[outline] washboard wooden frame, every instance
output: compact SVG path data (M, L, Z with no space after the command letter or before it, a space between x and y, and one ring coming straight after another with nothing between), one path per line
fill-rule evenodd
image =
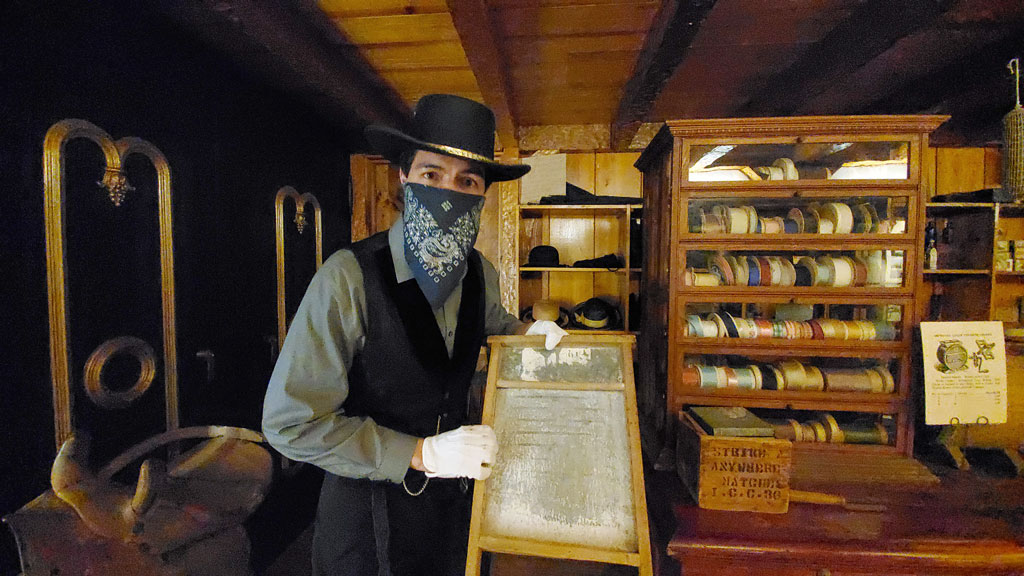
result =
M486 520L488 506L497 506L488 490L489 483L497 493L504 485L501 475L515 465L516 459L530 458L520 450L513 450L506 444L499 452L494 472L489 480L476 482L475 486L467 556L466 576L479 576L483 551L634 566L641 576L653 575L633 370L632 349L635 338L631 335L575 335L564 338L556 351L571 349L617 349L621 374L620 382L523 381L503 379L501 362L507 352L527 348L544 355L544 338L536 336L496 336L489 338L491 353L482 419L482 423L494 426L499 435L499 444L503 441L502 432L512 415L498 413L499 395L510 390L523 390L549 392L553 395L580 391L598 393L588 397L601 399L607 405L614 406L621 397L623 418L612 418L603 423L609 426L622 426L627 462L619 462L628 472L630 486L620 488L629 491L628 499L632 506L632 541L625 547L598 547L582 542L567 543L551 539L540 539L493 533ZM592 442L586 451L595 457L607 456L607 447ZM574 474L579 480L588 473L580 468L566 468L565 475L570 482ZM543 502L545 495L539 494L531 502ZM596 462L594 469L605 466L607 462ZM594 523L600 524L601 519L592 519Z

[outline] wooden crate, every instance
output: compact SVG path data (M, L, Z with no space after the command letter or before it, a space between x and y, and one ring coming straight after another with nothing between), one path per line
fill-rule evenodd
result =
M789 484L792 461L792 445L791 441L765 437L729 437L708 435L685 410L678 413L676 460L677 471L700 508L719 510L748 511L771 513L784 513L788 511L790 496Z

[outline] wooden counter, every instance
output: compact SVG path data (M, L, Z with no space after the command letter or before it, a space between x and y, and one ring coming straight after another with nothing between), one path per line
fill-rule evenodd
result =
M687 576L719 575L738 576L783 575L787 576L902 575L1024 575L1024 478L985 478L972 472L953 471L943 475L941 484L899 491L877 486L840 489L849 500L885 504L884 512L852 511L836 506L792 502L787 514L768 514L703 510L686 501L677 498L672 507L676 530L667 544L667 555L680 564L680 574Z

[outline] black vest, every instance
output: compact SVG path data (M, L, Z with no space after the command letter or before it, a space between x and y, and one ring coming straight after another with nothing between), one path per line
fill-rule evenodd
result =
M364 347L355 357L349 372L350 392L345 404L346 415L368 416L381 425L406 434L425 437L437 433L440 415L440 431L452 430L465 422L468 389L484 339L484 287L480 256L474 249L468 257L468 269L462 284L462 294L453 354L450 358L434 314L415 280L397 283L387 232L382 232L354 244L351 248L362 271L366 298L366 339Z

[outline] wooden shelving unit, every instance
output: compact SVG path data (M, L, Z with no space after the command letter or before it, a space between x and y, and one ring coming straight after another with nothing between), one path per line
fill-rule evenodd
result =
M743 406L773 417L781 413L799 420L825 412L852 419L874 418L891 430L887 443L875 446L797 443L796 449L912 454L914 419L911 350L916 323L923 228L921 161L929 133L946 119L938 116L867 116L668 121L638 160L637 166L643 173L646 202L644 282L647 306L638 346L642 413L670 437L675 415L685 405ZM820 369L883 366L895 377L893 391L845 392L831 390L742 389L730 386L703 387L693 381L691 365L737 368L755 363L762 366L793 359ZM795 285L784 280L772 285L735 285L703 286L687 283L687 270L706 271L717 255L746 261L766 258L797 263L802 257L884 261L884 274L863 285ZM895 327L895 339L880 340L760 337L701 337L690 334L689 319L729 313L744 320L772 320L780 306L793 303L811 305L814 320L875 320ZM740 221L739 230L715 228L708 214L734 214L728 210L754 208L760 227L765 218L786 218L792 209L809 215L830 202L877 212L877 222L863 215L847 233L824 233L792 227L785 233L749 232ZM748 167L772 179L706 182L707 174L733 166ZM897 174L859 171L860 178L836 179L838 170L865 166L894 168ZM778 179L769 166L785 166L783 159L796 169L789 179ZM977 271L958 268L936 272L936 276L974 276Z
M1024 269L1000 269L997 265L997 248L1000 241L1020 242L1019 253L1024 251L1024 206L1013 203L946 203L930 202L925 205L926 220L936 224L939 270L923 270L924 280L918 299L919 314L924 319L955 321L970 320L1001 320L1009 326L1021 326L1024 320L1019 313L1018 299L1024 298ZM952 233L944 234L945 226L950 226ZM933 298L939 285L943 290Z
M595 296L617 307L621 318L615 329L607 330L569 328L570 332L592 334L619 334L629 332L631 317L630 294L638 295L641 269L630 261L630 221L642 216L643 206L639 199L637 204L589 205L548 205L524 204L519 206L519 264L518 269L520 311L542 299L554 301L571 313L573 307ZM552 245L559 251L560 266L527 266L530 249L539 245ZM622 266L613 268L573 267L574 262L598 257L612 253L620 259Z

